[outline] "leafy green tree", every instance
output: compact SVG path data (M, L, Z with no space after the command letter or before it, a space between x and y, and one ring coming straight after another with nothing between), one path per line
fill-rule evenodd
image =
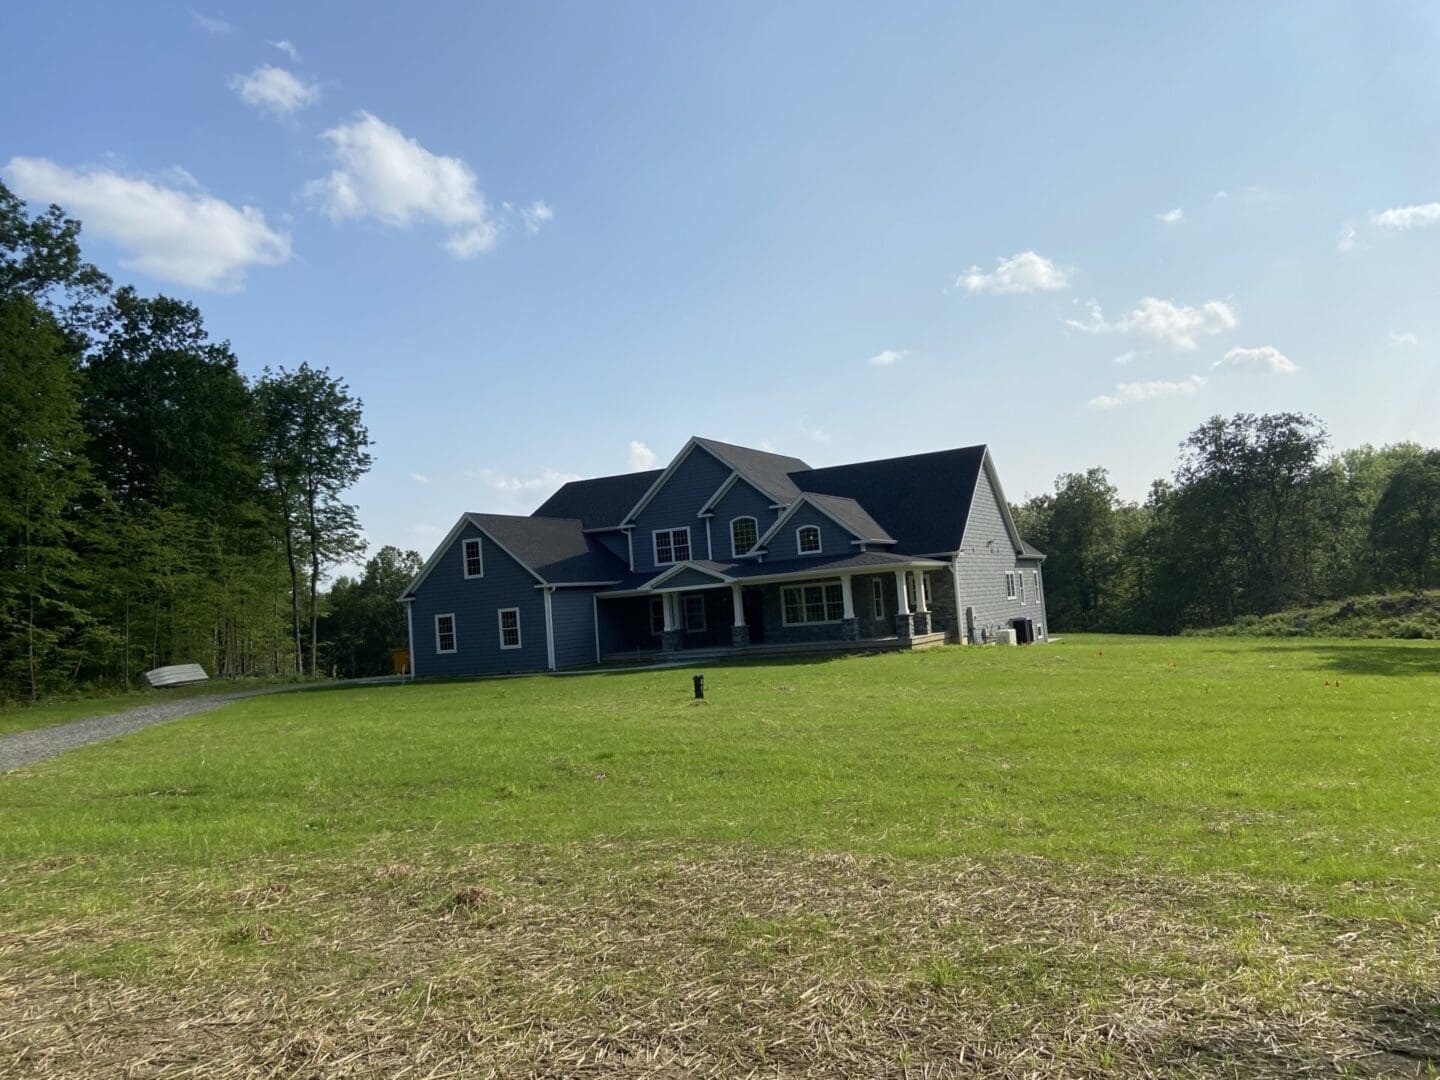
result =
M401 550L387 544L368 561L359 579L340 577L332 585L326 598L326 612L322 621L322 634L329 661L341 674L353 677L384 674L390 671L391 650L408 645L408 631L404 609L396 600L408 583L420 570L423 561L417 552Z
M1400 463L1392 476L1376 506L1372 519L1371 534L1374 547L1384 562L1401 570L1398 577L1404 584L1417 589L1426 589L1437 583L1436 571L1440 564L1440 450L1433 450Z
M297 370L272 372L268 368L257 389L262 429L263 464L266 481L284 529L284 542L289 565L297 670L303 664L299 623L300 557L308 557L309 662L311 675L318 673L319 583L325 570L363 552L365 545L354 506L345 502L342 496L367 472L372 462L361 402L350 394L348 386L328 371L302 363Z
M31 219L24 202L0 181L0 298L26 297L53 314L59 327L73 346L83 341L84 330L92 321L111 284L107 276L80 257L80 222L66 217L60 207L52 205L43 213Z

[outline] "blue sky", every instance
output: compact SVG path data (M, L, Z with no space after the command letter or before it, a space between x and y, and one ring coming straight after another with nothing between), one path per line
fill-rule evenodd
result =
M1131 498L1170 470L1183 435L1213 413L1293 409L1320 414L1339 445L1440 438L1440 10L1434 4L1313 4L1184 5L490 4L7 5L0 25L0 176L35 205L56 199L86 222L86 254L119 280L194 300L250 371L308 361L341 372L364 400L378 463L355 494L371 541L427 549L462 510L529 511L562 479L663 462L693 433L773 448L822 464L989 442L1012 498L1048 489L1058 472L1104 464Z

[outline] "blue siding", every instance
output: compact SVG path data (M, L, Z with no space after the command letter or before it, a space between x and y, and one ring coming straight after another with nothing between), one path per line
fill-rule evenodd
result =
M627 539L623 532L616 530L610 530L591 534L594 539L624 564L628 566L629 554Z
M699 510L729 476L732 470L721 463L707 451L697 446L692 449L681 464L643 510L635 522L634 539L635 571L643 573L656 569L653 557L653 530L690 527L691 558L707 558L705 522L697 517ZM728 544L720 545L720 538L716 536L716 544L728 550Z
M557 667L569 667L596 661L593 589L556 589L552 594L552 617Z
M662 589L701 588L713 587L721 584L713 575L694 569L686 569L669 578L658 587Z
M735 483L715 507L712 523L712 540L715 561L727 561L734 557L731 544L730 525L732 519L742 516L753 516L757 522L757 537L762 536L775 521L780 511L772 510L770 498L759 492L742 478Z
M796 530L806 525L815 525L821 529L821 554L827 556L854 554L861 550L853 542L857 537L811 506L805 505L787 520L778 533L766 546L766 559L773 561L800 557L797 545Z
M533 576L469 523L421 585L411 605L415 648L414 671L418 677L471 675L540 670L548 667L543 598ZM519 607L522 648L505 650L499 648L498 608ZM436 652L435 615L453 612L456 620L457 652L448 654ZM465 538L481 538L485 576L468 580L463 577L462 549Z

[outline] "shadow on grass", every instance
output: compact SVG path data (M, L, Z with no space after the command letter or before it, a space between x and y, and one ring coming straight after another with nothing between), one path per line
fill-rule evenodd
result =
M1296 639L1295 644L1288 645L1270 644L1230 650L1236 654L1251 657L1265 653L1282 654L1297 666L1313 658L1311 670L1333 673L1364 675L1440 675L1440 643L1428 642L1340 643L1328 644L1309 639Z

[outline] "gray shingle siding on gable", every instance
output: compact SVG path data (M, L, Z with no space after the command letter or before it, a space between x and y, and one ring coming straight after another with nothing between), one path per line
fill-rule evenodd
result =
M543 599L533 576L469 523L420 585L410 606L414 638L413 670L418 677L456 676L546 669L547 653ZM519 607L522 648L502 651L499 646L498 609ZM435 615L455 614L457 651L449 654L436 653ZM484 563L484 577L465 579L463 575L463 541L480 538Z
M1043 580L1040 599L1033 597L1028 571L1039 568L1034 560L1018 558L1001 514L996 494L985 471L981 471L976 483L973 505L966 525L963 548L956 561L955 583L958 596L957 613L960 633L965 633L965 608L973 608L976 633L986 629L992 637L996 630L1010 627L1013 619L1023 617L1033 619L1048 631L1043 602ZM1026 603L1007 597L1005 574L1022 568L1027 571Z
M562 668L595 662L594 590L574 588L568 589L555 589L551 598L556 666Z
M725 561L733 558L730 527L733 519L743 516L755 517L757 524L757 538L763 535L776 519L780 511L772 510L770 499L741 478L736 481L722 499L715 505L712 523L713 557L718 561Z
M798 550L796 531L803 526L812 525L819 527L821 535L821 553L826 556L837 556L857 553L861 549L853 542L856 538L848 531L837 524L830 518L812 506L805 505L798 510L782 525L777 533L766 545L765 561L794 559L803 556Z
M690 529L691 558L707 558L705 521L697 517L699 510L729 476L732 470L702 448L696 446L644 508L634 522L635 571L643 573L657 568L653 556L653 531L685 527Z

